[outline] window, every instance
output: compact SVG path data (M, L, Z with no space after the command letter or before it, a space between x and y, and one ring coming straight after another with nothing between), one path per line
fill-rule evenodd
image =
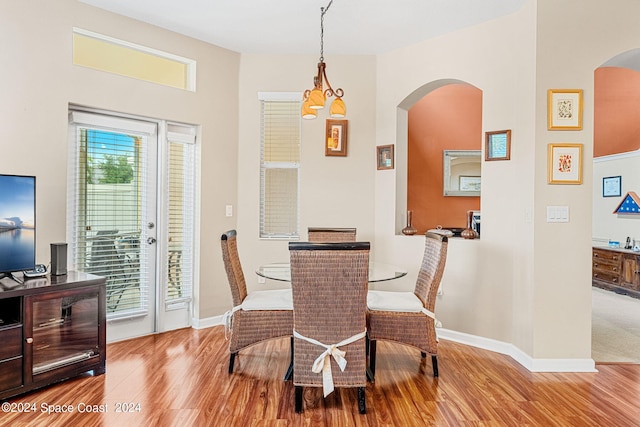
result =
M186 90L195 91L195 84L196 62L193 60L110 37L74 27L73 34L73 64L99 70Z
M301 95L297 93L259 93L259 98L261 102L261 143L260 238L297 238L299 234L299 187L300 133L301 125L300 121Z

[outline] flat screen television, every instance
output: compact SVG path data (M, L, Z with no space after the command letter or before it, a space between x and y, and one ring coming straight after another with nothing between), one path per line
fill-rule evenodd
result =
M34 269L35 263L35 236L36 232L35 211L35 200L36 178L32 176L8 175L0 174L0 278L7 273Z

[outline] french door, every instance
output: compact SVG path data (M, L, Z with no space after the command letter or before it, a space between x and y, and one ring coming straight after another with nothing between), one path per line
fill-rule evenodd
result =
M190 325L192 253L193 242L182 235L192 232L192 210L182 208L185 203L190 206L193 184L188 173L194 156L185 156L183 141L196 132L180 132L190 128L167 124L162 121L141 120L73 110L70 115L71 159L73 166L69 184L70 201L68 235L74 269L107 277L107 340L114 341ZM175 144L167 138L170 133L179 141ZM172 125L178 132L168 132Z

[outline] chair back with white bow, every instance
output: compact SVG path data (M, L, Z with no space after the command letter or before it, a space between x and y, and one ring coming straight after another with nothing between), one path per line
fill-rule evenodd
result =
M370 242L348 242L326 243L290 242L291 279L294 313L294 351L293 380L295 388L295 405L297 413L302 411L302 387L323 387L325 397L333 391L333 387L357 387L360 413L365 413L364 391L366 386L366 298L368 287L368 275Z
M230 352L229 373L233 373L235 358L239 351L253 345L269 339L292 336L293 324L293 310L291 293L290 289L262 290L248 292L237 248L237 230L230 230L221 235L222 256L233 300L233 308L225 314L225 323L229 333L229 348Z
M356 228L336 228L314 227L308 227L308 242L355 242L357 230Z
M440 325L435 316L435 308L437 293L444 271L447 256L448 238L440 234L426 232L425 247L421 266L413 292L402 292L370 291L367 298L368 310L368 329L370 341L370 370L375 376L376 364L376 340L382 340L393 341L419 348L423 357L430 353L432 357L433 373L434 377L438 377L437 352L437 336L435 327Z

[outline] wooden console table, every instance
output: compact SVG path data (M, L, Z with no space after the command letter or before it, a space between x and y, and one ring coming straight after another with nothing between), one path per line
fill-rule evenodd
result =
M636 298L640 298L640 253L620 248L594 247L592 254L592 285L601 288L628 295Z
M78 272L70 272L66 275L30 279L21 284L6 277L0 281L0 364L0 399L5 399L90 371L95 375L104 374L106 367L106 278Z

